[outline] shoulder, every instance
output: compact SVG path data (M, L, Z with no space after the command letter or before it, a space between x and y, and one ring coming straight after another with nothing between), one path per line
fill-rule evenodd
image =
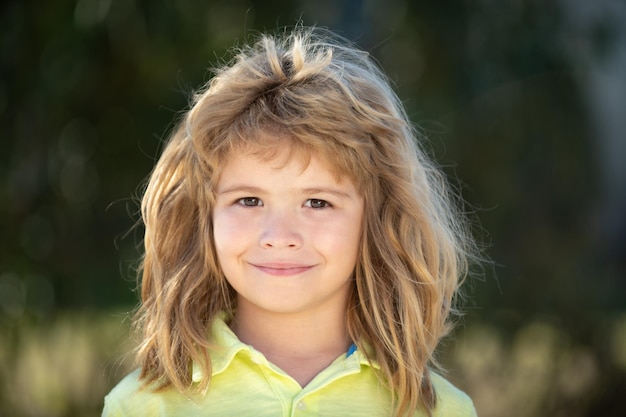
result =
M471 399L468 395L456 387L442 376L436 373L431 371L430 375L437 397L437 405L433 414L436 417L476 417L477 415L475 408Z
M107 396L107 398L115 398L126 397L142 390L143 383L139 378L141 370L137 369L124 377L111 391Z
M139 379L140 371L136 370L125 377L116 385L104 399L104 407L102 417L144 416L153 415L151 411L154 401L154 396L149 387L145 387L142 381Z

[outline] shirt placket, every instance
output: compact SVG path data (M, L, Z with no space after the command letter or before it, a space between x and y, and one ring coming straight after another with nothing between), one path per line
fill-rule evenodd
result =
M329 386L344 377L360 372L360 364L357 358L347 358L339 363L335 363L325 370L308 385L303 389L293 398L290 417L310 417L319 415L319 408L318 404L320 400L320 395L319 391Z

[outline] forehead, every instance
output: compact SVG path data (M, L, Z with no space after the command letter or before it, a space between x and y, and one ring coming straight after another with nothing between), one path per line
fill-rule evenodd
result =
M327 162L313 154L306 160L301 158L291 159L286 162L278 158L265 161L250 153L233 155L223 168L221 176L216 185L214 191L217 198L244 193L262 197L273 196L295 196L302 197L303 195L320 194L333 195L337 200L333 202L346 201L362 201L363 196L351 179L344 177L339 177L330 170Z
M234 129L227 133L211 147L206 148L205 158L210 168L210 181L214 188L222 177L222 172L230 160L239 155L245 154L252 155L260 160L277 167L295 160L302 164L302 171L306 169L312 157L324 162L326 168L332 174L338 183L346 179L352 182L360 195L367 189L372 177L370 160L367 156L369 152L364 152L354 145L348 146L337 137L326 137L306 129L302 129L297 133L289 132L273 126L266 126L260 129Z
M254 159L274 168L279 169L295 162L299 165L302 172L308 168L312 160L315 160L316 166L321 167L330 172L338 182L347 177L351 178L351 175L343 170L333 161L328 152L317 149L313 146L302 141L286 136L277 136L263 135L257 140L238 143L231 147L229 151L222 160L222 169L231 162L241 156Z

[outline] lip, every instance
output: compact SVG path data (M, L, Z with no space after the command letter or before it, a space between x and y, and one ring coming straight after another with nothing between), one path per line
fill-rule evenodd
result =
M259 270L267 274L277 276L286 276L297 275L306 272L314 267L315 265L300 264L296 263L282 262L254 263L251 262L250 265Z

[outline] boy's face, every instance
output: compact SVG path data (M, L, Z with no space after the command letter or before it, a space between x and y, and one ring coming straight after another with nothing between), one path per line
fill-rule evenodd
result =
M215 245L219 262L227 280L236 291L239 310L293 314L305 314L332 309L345 312L353 273L359 251L364 201L351 181L346 178L339 181L323 159L313 154L307 166L298 157L286 161L280 157L273 161L264 161L250 154L232 154L223 170L217 185L216 203L213 213Z

